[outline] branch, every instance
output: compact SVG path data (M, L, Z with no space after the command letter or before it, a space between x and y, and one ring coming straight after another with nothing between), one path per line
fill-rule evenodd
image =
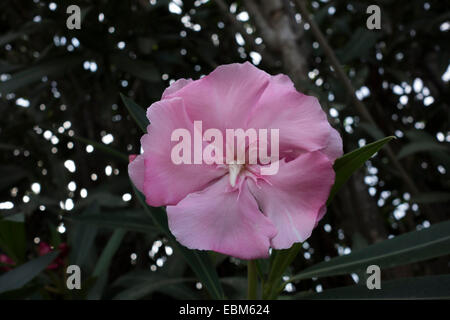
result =
M255 40L252 36L248 34L244 27L242 23L236 19L235 15L230 12L227 4L222 0L215 0L217 5L222 12L227 18L236 32L239 32L242 36L251 49L261 54L264 60L268 62L273 65L274 63L274 59L264 47L256 45Z
M283 5L282 0L264 0L264 7L261 3L258 7L256 0L244 0L245 6L250 13L257 27L258 31L261 35L271 51L278 53L283 63L287 75L292 79L296 86L300 86L303 81L307 80L307 71L308 66L305 51L300 50L299 45L297 41L298 37L293 30L291 17L286 13L286 9Z
M278 44L277 38L275 32L269 25L254 0L244 0L245 6L250 13L257 26L259 31L267 44L272 47L277 47L279 43Z
M354 87L342 68L339 61L331 47L315 21L311 17L307 8L304 0L295 0L299 10L302 16L310 25L312 33L319 43L330 62L339 80L343 83L348 95L351 96L357 111L363 118L376 127L378 127L374 119L365 106L356 96ZM388 157L402 178L405 183L413 194L418 194L419 190L395 156L391 148L388 145L383 148Z

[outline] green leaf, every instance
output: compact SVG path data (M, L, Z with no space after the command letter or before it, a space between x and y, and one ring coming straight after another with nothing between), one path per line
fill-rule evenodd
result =
M24 285L21 289L11 290L0 294L0 299L1 301L6 300L26 300L32 298L31 296L35 295L41 288L41 287L42 286L33 284L34 285Z
M153 64L149 62L135 59L131 59L124 55L119 54L115 54L110 56L111 62L116 65L118 69L127 72L136 77L146 81L159 83L161 80L161 76Z
M450 154L449 152L439 151L435 151L430 154L436 164L441 164L445 167L450 167Z
M227 297L228 297L233 300L243 300L247 298L247 294L248 282L246 277L240 277L236 276L234 277L225 277L221 278L221 282L224 286L224 290L225 289L227 293Z
M344 47L337 50L336 53L340 61L345 64L356 58L362 58L369 55L370 51L374 48L378 38L380 37L380 33L373 32L364 28L359 28L354 30L350 39Z
M128 162L128 156L125 154L113 148L102 143L97 142L83 137L77 136L73 136L69 138L71 138L75 140L83 143L87 145L92 145L94 148L94 150L97 149L105 153L113 156L121 160Z
M416 141L418 142L413 142L405 145L402 148L399 152L397 156L398 159L401 159L415 153L422 152L444 151L448 150L448 148L443 145L438 143L439 142L421 141Z
M262 258L261 259L257 259L255 260L257 269L258 276L264 281L265 281L269 273L270 269L270 259L266 259Z
M449 202L450 200L450 193L442 192L430 192L426 193L421 193L418 195L412 197L410 201L412 203L423 203L421 204L428 203L442 203Z
M289 266L294 260L303 245L300 243L295 243L290 249L282 250L274 250L271 257L271 263L270 270L267 282L263 289L263 299L272 299L277 297L279 293L279 289L282 282L282 277Z
M390 136L376 141L358 149L346 154L340 158L335 161L334 168L336 175L334 184L330 192L329 199L328 197L327 205L329 204L335 195L343 185L358 168L359 168L388 142L396 137Z
M127 211L122 211L111 213L105 213L81 216L77 215L72 215L68 217L65 217L66 219L78 222L92 224L98 227L105 228L118 229L122 228L126 230L145 233L148 234L157 233L159 229L155 227L151 220L144 216L142 216L142 211L133 211L129 210Z
M167 291L168 287L173 287L182 285L187 282L195 282L197 279L189 278L173 278L166 275L149 271L134 271L118 279L114 284L116 286L124 286L129 287L122 291L113 298L116 300L131 300L144 298L152 293L156 291ZM185 292L179 292L177 293L185 294ZM176 298L182 298L181 296Z
M56 248L57 247L61 244L61 234L57 231L57 227L53 224L54 223L48 222L48 227L50 231L50 244L54 247Z
M188 287L186 284L189 281L185 281L185 283L173 283L167 285L159 289L158 291L162 293L175 299L182 300L197 300L204 299L204 297L199 295L199 293Z
M135 193L144 210L148 216L152 218L156 226L158 226L162 232L164 232L169 239L178 249L199 279L209 292L212 298L217 299L223 299L224 297L223 289L216 271L212 262L207 252L206 251L190 250L178 243L173 236L168 227L166 212L160 208L151 208L146 204L144 196L137 190L133 184L132 185Z
M85 224L79 224L71 226L72 231L69 238L71 250L70 255L70 260L72 264L78 265L81 267L90 262L90 255L94 247L94 241L97 234L98 229L96 226ZM87 208L83 211L82 216L86 215L95 214L99 214L99 208L97 203L93 203Z
M11 64L7 62L0 60L0 73L10 73L19 69L23 68L23 65L13 64Z
M336 257L332 259L317 264L292 277L288 282L315 277L321 277L345 274L365 270L370 264L375 264L382 268L387 268L425 260L445 255L450 254L450 220L433 225L429 228L423 230L410 232L388 240L383 241L354 252L348 255Z
M25 86L41 80L45 76L51 76L63 73L67 70L74 67L82 62L82 58L77 56L68 56L43 63L18 72L12 75L10 79L4 82L0 82L0 92L2 95L6 94L10 92L14 92L19 89Z
M450 274L445 275L428 276L412 278L408 278L385 281L381 282L381 289L377 289L369 290L365 284L337 288L326 290L320 293L300 293L294 296L295 299L345 299L420 299L450 299Z
M391 136L374 142L351 152L336 160L334 165L334 169L336 174L335 183L332 188L327 203L328 206L334 196L342 186L359 167L360 167L371 157L385 144L395 137ZM272 260L270 272L268 280L264 287L263 298L268 299L272 299L277 297L284 287L281 283L281 278L287 268L295 258L301 247L301 244L295 244L294 246L286 250L275 251L272 256Z
M25 214L22 212L11 212L13 213L8 213L1 216L0 217L2 219L6 221L10 221L20 223L24 223L25 221Z
M40 31L40 32L44 31L47 31L43 29L48 29L56 26L54 21L46 20L42 21L38 23L34 22L29 22L25 23L21 29L17 31L13 31L0 36L0 46L4 46L5 44L10 43L21 37L35 33Z
M411 130L406 130L404 133L407 138L412 141L417 141L424 142L428 141L429 142L435 142L436 140L436 138L434 136L423 130L419 130L413 129Z
M28 175L27 171L24 169L18 166L14 165L6 165L0 167L0 175L2 178L0 181L0 190L13 186L13 184L17 183Z
M384 136L383 132L376 126L370 123L366 122L360 122L358 126L368 133L371 137L378 140L383 138Z
M138 125L143 132L146 133L147 129L146 129L149 124L149 121L146 116L145 110L137 104L131 99L127 97L122 94L120 94L121 98L129 112L132 117Z
M88 283L89 290L86 296L86 300L98 300L102 299L103 294L104 290L107 285L109 276L109 272L107 271L106 271L96 278L92 278L88 279L94 284Z
M98 277L109 270L110 265L113 257L120 245L126 233L126 231L122 229L116 229L112 235L103 251L98 261L93 274L94 277Z
M26 245L25 226L23 222L19 222L7 220L2 219L4 220L0 220L0 248L14 261L19 264L24 261L25 257Z
M107 191L103 191L95 190L89 194L89 197L82 199L78 202L78 208L82 208L90 205L94 202L101 207L111 208L118 209L116 208L126 207L127 203L123 201L122 197ZM88 220L87 215L79 218L82 219L87 218Z
M59 252L58 251L54 251L35 259L27 262L0 276L0 293L18 289L24 286L34 278L40 273L58 256Z
M128 156L125 154L113 148L102 143L97 142L83 137L75 135L71 136L65 133L60 133L56 131L53 133L62 137L75 140L87 145L92 145L94 148L94 150L97 149L105 153L106 154L113 156L119 159L128 163ZM53 131L52 129L48 129L48 130Z
M400 159L418 152L430 152L432 156L434 156L439 153L448 153L449 149L444 143L439 143L435 137L425 131L421 130L405 130L405 135L411 142L407 144L399 151L396 158Z

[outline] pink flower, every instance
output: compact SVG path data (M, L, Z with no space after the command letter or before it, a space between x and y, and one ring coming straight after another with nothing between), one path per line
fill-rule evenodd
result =
M14 260L9 257L9 256L4 254L0 254L0 271L8 271L12 269L10 268L16 264Z
M52 250L51 246L47 243L43 241L41 241L38 246L38 252L39 256L41 256L50 253Z
M196 81L182 79L177 81L164 91L161 100L152 104L146 112L150 123L141 141L144 152L129 163L129 174L134 184L146 197L146 202L152 206L166 206L170 230L179 242L189 248L215 251L244 259L254 259L268 256L269 248L284 249L307 239L326 211L325 204L334 181L333 163L336 158L342 155L342 141L338 133L330 125L316 98L297 92L289 78L284 75L271 76L249 63L220 66L210 74ZM261 170L264 166L259 158L257 164L205 164L174 164L171 158L172 147L177 143L171 141L172 132L182 127L194 135L193 121L202 121L203 130L214 128L220 130L225 135L226 129L279 129L279 169L275 175L262 175ZM251 146L246 144L247 155Z
M66 243L62 243L58 246L58 251L59 249L60 253L56 259L50 264L47 267L48 270L54 270L64 265L64 259L67 255L69 250L68 246ZM38 246L38 252L39 256L41 256L49 253L53 250L51 246L47 243L43 241L41 241Z

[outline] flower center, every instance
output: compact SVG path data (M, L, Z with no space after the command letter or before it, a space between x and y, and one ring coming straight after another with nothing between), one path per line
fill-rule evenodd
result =
M237 179L237 178L245 166L246 165L242 164L233 163L228 165L229 173L230 185L233 187L235 187Z

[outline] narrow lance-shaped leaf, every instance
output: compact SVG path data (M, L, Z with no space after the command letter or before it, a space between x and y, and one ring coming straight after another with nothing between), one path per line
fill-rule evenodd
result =
M294 298L301 299L322 299L331 300L339 299L343 300L350 299L434 299L450 299L450 274L444 274L446 275L429 276L410 278L406 278L387 281L382 282L381 290L369 290L365 283L358 285L337 288L326 290L320 293L305 292L300 293L294 296Z
M93 225L85 225L79 224L71 227L72 231L69 238L69 244L71 248L70 255L69 259L71 264L75 264L81 267L85 266L89 259L89 255L92 251L94 247L93 245L97 234L98 228ZM99 214L99 207L97 203L93 203L83 211L82 215Z
M422 203L420 204L429 203L441 203L450 202L450 193L446 192L429 192L425 193L421 193L412 197L410 201L412 203Z
M68 56L70 57L61 58L46 62L23 70L16 73L12 75L10 79L4 82L0 82L0 93L4 94L15 91L25 86L33 83L42 79L42 77L54 75L64 73L65 71L78 65L82 62L82 58L78 56Z
M336 174L335 183L331 189L327 204L329 204L334 196L342 186L358 168L359 168L378 151L380 150L382 146L395 137L391 136L374 142L351 152L336 160L334 165L334 169ZM299 245L295 245L289 249L285 250L284 249L282 254L277 254L274 259L271 268L269 279L265 287L264 298L275 298L283 288L283 285L279 286L278 285L281 281L281 277L287 268L295 258L299 250Z
M161 76L155 67L151 62L142 60L130 59L126 55L118 54L114 54L110 56L111 62L117 66L121 70L127 72L136 77L150 82L157 83L161 80Z
M127 155L109 146L107 146L103 144L77 135L69 136L70 135L64 133L60 133L56 131L54 133L60 136L75 140L87 145L91 145L95 148L105 153L115 157L123 161L124 161L128 162L128 158ZM48 129L51 130L52 132L52 129Z
M375 244L353 252L349 255L341 256L317 264L292 277L288 282L315 277L320 277L347 274L366 269L370 264L375 264L382 268L387 268L412 263L450 254L450 221L446 221L432 226L423 230L410 232Z
M190 250L178 243L173 236L168 228L167 217L163 210L154 208L160 212L151 212L149 207L148 207L142 194L132 184L134 191L145 211L153 220L158 227L167 235L174 245L176 245L187 262L214 299L223 299L224 297L223 289L220 283L219 278L210 258L206 252L195 250ZM122 95L121 96L123 101L132 116L143 132L146 132L146 128L149 123L144 110L130 99Z
M0 37L0 47L8 43L11 43L16 40L26 35L28 35L48 29L55 27L56 21L44 20L38 23L34 22L28 22L23 25L20 30L15 31L4 34Z
M64 218L70 221L91 224L101 228L119 229L123 229L136 232L146 233L148 234L157 233L159 230L153 223L150 219L145 216L142 216L142 211L140 210L138 211L123 211L112 213L105 213L81 216L79 215L72 215Z
M334 166L335 174L336 172L335 182L331 190L327 203L328 204L330 203L334 196L355 171L359 168L388 142L396 137L390 136L376 141L358 149L346 154L342 157L336 160Z
M145 212L152 218L154 222L166 235L179 250L187 262L214 299L224 299L224 294L223 289L220 283L219 278L211 260L206 251L190 250L178 243L171 233L168 226L166 213L161 209L154 208L156 212L152 212L145 202L144 196L133 186L134 191Z
M362 122L357 126L359 127L365 131L373 138L377 140L382 139L384 136L383 132L375 125L366 122Z
M27 262L0 276L0 293L18 289L24 286L34 278L40 273L58 256L59 252L58 251L54 251L35 259Z
M397 154L397 158L401 159L415 153L422 152L436 153L441 152L448 152L449 148L443 143L438 142L435 137L428 133L423 130L405 130L405 135L410 141L410 143L404 145Z
M144 298L156 291L164 292L171 288L184 288L185 283L196 282L196 278L185 278L169 277L168 275L150 271L132 271L115 281L114 286L126 287L126 289L117 294L113 299L118 300L132 300ZM177 290L182 296L186 296L190 299L195 298L195 293L188 294L190 290Z
M399 152L397 156L398 159L401 159L415 153L422 152L444 151L448 151L448 147L444 145L437 142L421 141L415 141L413 142L405 145Z
M127 97L122 94L120 94L121 98L129 112L132 117L144 133L146 132L146 129L149 124L149 122L146 116L145 110L134 102L133 100Z
M5 165L0 167L0 175L2 178L0 181L0 190L6 189L6 188L11 186L15 183L17 183L28 175L28 173L26 169L19 167L21 166L11 165Z
M126 233L126 231L122 229L116 229L110 238L99 259L95 268L93 275L94 277L98 277L103 273L108 271L110 265L113 257L120 245Z
M5 253L17 263L23 262L25 258L26 247L25 224L22 222L13 221L4 219L0 219L0 249Z
M278 294L277 290L281 283L283 274L296 257L302 246L302 243L295 243L290 249L282 250L274 250L271 261L271 265L269 274L267 282L263 289L263 298L268 299L275 298Z

